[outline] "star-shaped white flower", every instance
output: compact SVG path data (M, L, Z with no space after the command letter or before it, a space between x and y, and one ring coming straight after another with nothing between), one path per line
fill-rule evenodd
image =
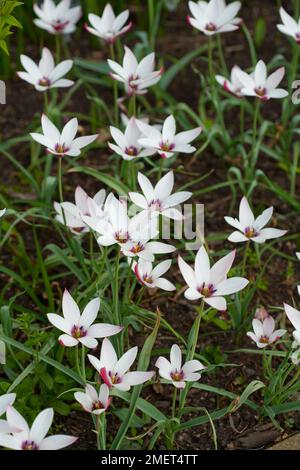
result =
M275 342L286 333L286 330L282 329L275 330L275 321L271 316L267 316L262 322L258 319L254 318L252 322L253 332L247 332L247 336L249 336L256 344L259 349L264 348L271 344Z
M6 415L8 424L11 430L11 434L0 434L0 446L10 449L15 450L58 450L71 445L78 439L77 437L62 435L53 435L46 437L52 423L54 415L53 409L49 408L44 410L38 414L30 428L21 414L11 406L8 406Z
M146 176L139 172L138 175L138 181L143 193L130 192L129 196L133 203L144 211L149 212L154 215L158 215L160 214L165 217L176 220L183 220L182 212L175 208L193 196L191 192L183 191L172 194L174 183L174 176L173 171L170 171L162 178L158 182L155 187L154 187Z
M87 384L85 388L85 392L76 392L74 395L75 399L79 402L83 409L88 412L95 415L99 415L105 412L109 406L111 400L109 397L109 388L106 384L102 384L98 393L94 387L89 384Z
M149 148L145 149L140 145L138 141L143 135L138 126L137 123L138 120L132 116L127 125L124 133L116 127L111 126L110 129L111 134L116 144L110 143L108 144L111 149L125 160L133 160L139 157L145 157L150 156L156 153L156 149Z
M188 16L187 19L190 25L199 30L208 36L210 36L224 32L229 32L237 30L242 22L241 18L236 17L237 14L241 7L241 3L239 1L235 1L226 6L225 0L210 0L209 2L201 1L196 2L192 1L188 3L192 16Z
M164 357L160 356L156 361L155 365L159 370L159 375L163 378L169 381L177 388L181 389L185 388L185 382L196 382L201 378L201 374L198 372L206 368L197 360L191 360L182 365L182 355L181 350L178 345L174 344L171 349L170 354L170 361Z
M82 14L81 6L71 7L71 0L62 0L56 5L53 0L43 0L40 6L36 3L33 7L35 14L39 17L33 20L36 26L47 31L52 34L70 34L74 32L76 28L76 24L79 20Z
M220 75L216 75L216 80L227 92L240 98L244 96L242 92L242 90L244 86L242 82L240 80L238 75L238 71L241 70L239 66L235 65L232 69L231 72L230 79L227 78Z
M126 10L116 16L111 5L108 3L105 7L103 11L102 17L91 13L88 17L91 26L85 25L87 31L94 35L103 39L108 43L111 44L115 42L116 38L124 34L129 31L132 26L132 22L125 25L129 17L129 10Z
M44 113L41 120L43 134L35 133L30 134L33 139L42 145L46 147L48 152L62 157L65 155L73 157L79 156L81 152L81 149L95 141L99 135L93 135L75 138L78 130L78 122L77 118L71 119L64 127L61 133Z
M109 388L113 388L114 387L120 390L127 391L133 386L136 385L141 384L149 380L153 377L154 373L153 371L149 372L138 371L132 372L128 372L136 358L138 350L138 348L134 347L129 350L119 359L118 359L115 351L110 341L106 337L103 341L101 351L100 360L90 354L88 357L91 363L100 375L102 379Z
M58 338L61 345L69 347L77 346L80 343L85 346L93 349L97 347L98 343L97 339L118 334L124 327L103 323L95 323L100 306L100 302L99 298L95 298L88 303L81 314L78 306L69 292L65 289L63 296L62 307L63 317L59 315L52 313L47 314L48 319L55 327L64 332L65 333Z
M66 60L55 66L55 63L52 55L49 49L43 47L42 57L38 65L29 57L21 54L20 59L25 71L16 72L20 78L33 85L37 91L43 92L51 88L63 88L72 86L74 82L70 80L62 78L70 71L73 65L73 60Z
M170 158L176 153L192 153L197 149L189 144L200 135L202 128L198 127L194 129L176 134L176 122L174 116L170 115L163 123L162 132L155 126L151 126L140 121L137 124L144 136L139 139L139 143L142 147L152 149L154 148L162 158Z
M189 288L185 292L185 297L189 300L196 300L201 299L209 305L214 308L221 311L225 311L227 307L226 300L224 296L233 294L238 292L246 287L249 281L241 277L234 277L227 279L227 275L233 263L236 254L235 250L222 258L211 268L209 257L203 245L199 250L196 256L194 271L180 256L178 259L179 268Z
M257 64L255 68L254 73L249 74L241 70L237 70L237 74L238 78L242 83L243 87L241 91L243 95L248 96L253 96L258 98L263 101L266 101L272 98L276 98L280 99L288 96L288 91L285 90L278 87L283 78L285 74L285 70L284 66L273 72L268 78L266 65L261 59Z
M162 277L170 268L173 260L166 260L160 263L153 268L152 262L141 260L137 262L133 262L132 269L136 275L137 279L145 286L148 288L158 288L162 289L166 291L173 291L177 289L171 282L166 279Z
M282 6L279 11L281 19L283 24L278 24L277 27L279 31L286 35L290 36L295 40L297 44L300 44L300 17L297 21L286 12Z
M264 243L268 240L280 237L286 234L288 231L271 228L264 228L271 218L273 214L273 206L267 209L259 216L255 219L254 215L250 207L246 197L243 197L240 203L239 212L239 220L231 217L225 217L225 221L230 225L237 229L228 238L228 240L235 243L251 241L258 243Z
M129 96L134 95L142 95L147 93L149 87L153 86L160 80L163 70L161 69L157 71L154 70L155 62L155 54L153 53L146 56L139 62L137 60L133 52L126 46L124 46L125 52L122 66L113 60L108 59L108 65L112 71L111 76L116 80L122 83L124 83L126 92Z
M97 210L101 211L105 200L106 191L103 189L98 192L93 198L89 198L86 192L79 186L75 189L75 204L68 202L58 203L54 201L54 207L57 214L55 219L62 224L66 224L74 234L84 233L90 230L89 226L83 221L82 216L88 216L90 217L98 215Z

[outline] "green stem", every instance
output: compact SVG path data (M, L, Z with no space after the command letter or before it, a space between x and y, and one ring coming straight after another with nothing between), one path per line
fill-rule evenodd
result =
M55 35L56 49L56 62L58 63L60 62L61 54L61 36L58 34Z
M49 103L48 93L47 90L45 91L44 92L44 112L47 116L48 113L48 109Z
M130 113L131 117L136 117L136 96L134 93L131 98L130 107L131 108L131 112Z
M176 414L176 410L177 394L178 390L175 386L174 389L172 403L172 418L175 418Z
M227 66L225 60L223 49L222 45L221 36L220 34L217 34L217 43L219 56L221 67L225 75L228 75L228 71Z
M257 158L257 145L258 123L259 113L261 101L257 98L255 105L254 113L253 118L253 124L252 143L251 158L250 163L250 167L249 180L252 182L255 170Z
M250 241L249 240L246 244L244 251L242 265L242 276L245 276L246 272L247 263L248 253L250 245Z
M75 359L76 369L79 376L82 377L82 373L80 368L79 357L79 346L77 343L75 350Z
M106 450L106 420L105 413L101 413L103 414L97 415L96 420L97 442L97 446L98 450Z
M154 2L153 0L148 0L148 8L149 26L149 41L150 47L153 51L155 45L154 42L154 36L152 32L154 28L154 19L155 15Z
M113 80L113 84L114 104L114 115L115 123L118 127L119 121L119 117L118 98L118 84L116 80ZM115 61L115 53L114 46L111 42L110 47L110 54L111 60Z
M81 354L82 352L81 356L82 372L82 377L84 381L85 382L86 382L86 378L85 363L85 348L83 344L81 348Z

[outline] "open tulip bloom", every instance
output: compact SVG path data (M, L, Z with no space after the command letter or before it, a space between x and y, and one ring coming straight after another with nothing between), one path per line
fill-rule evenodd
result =
M182 365L182 355L181 350L178 345L174 344L171 349L170 354L170 361L165 358L161 356L157 359L155 365L159 370L159 375L163 378L169 381L177 388L181 389L185 388L185 382L196 382L201 378L201 374L198 372L206 368L197 360L191 360Z
M0 417L5 413L6 413L8 406L13 405L14 402L16 398L16 394L14 393L9 393L1 396L0 397ZM0 435L9 433L11 429L7 421L3 420L0 419Z
M78 130L78 122L77 118L71 119L64 127L61 133L45 114L43 114L41 120L43 134L35 133L30 134L32 138L40 144L46 147L48 152L61 157L65 156L65 155L73 157L79 156L81 152L81 149L95 141L99 135L94 135L75 138Z
M241 70L237 70L237 75L243 86L241 91L243 95L248 96L253 96L258 98L263 101L266 101L272 98L284 98L288 95L288 91L280 88L277 88L283 78L285 74L285 70L284 66L273 72L268 78L266 65L261 59L257 64L255 68L254 73L249 74Z
M169 171L154 187L146 176L139 172L138 175L138 181L143 193L130 192L129 196L133 203L145 211L149 212L154 215L158 215L160 214L165 217L176 220L183 220L182 212L174 207L181 204L187 200L192 196L192 192L183 191L172 194L174 183L174 176L173 171Z
M157 152L161 157L166 159L171 157L176 153L192 153L197 149L189 144L200 135L202 128L198 127L192 130L180 132L181 133L176 134L176 122L174 116L170 115L163 123L162 131L158 130L156 126L151 126L139 120L138 125L144 136L139 139L139 142L142 147L151 149L155 148Z
M51 88L61 88L73 86L74 82L70 80L62 78L70 71L73 65L73 60L66 60L55 66L53 57L49 49L43 47L42 57L38 65L29 57L25 55L20 55L20 60L25 70L25 71L16 72L20 78L33 85L37 91L43 92Z
M210 0L209 2L201 1L195 2L190 0L188 4L192 15L187 17L189 24L200 31L209 36L224 32L229 32L237 30L242 22L241 18L236 17L237 14L241 7L241 3L238 1L233 2L226 6L225 0Z
M87 384L85 388L85 392L75 392L74 397L80 404L85 411L95 415L99 415L105 412L109 406L111 400L109 397L109 388L106 384L102 384L98 393L94 387L88 384Z
M82 14L81 6L71 7L71 0L62 0L56 5L53 0L43 0L40 6L37 3L33 6L35 14L39 17L33 20L36 26L47 31L52 34L69 34L74 32L76 28L76 24L79 20Z
M86 306L81 314L78 306L68 291L65 289L63 296L62 307L63 317L59 315L51 313L47 314L48 320L52 324L58 329L65 333L58 338L61 345L69 347L77 346L80 343L88 348L96 348L98 344L97 339L118 334L124 327L103 323L95 323L100 306L100 300L97 298L90 301Z
M57 214L55 219L62 224L66 224L74 234L84 233L89 231L90 229L87 224L83 221L82 216L88 216L97 215L97 207L101 212L105 199L106 191L103 189L96 194L92 200L79 185L75 192L75 204L68 202L58 203L54 201L54 207ZM91 203L93 200L94 204Z
M277 27L279 31L286 35L291 36L299 45L300 43L300 19L299 17L298 22L293 18L285 11L283 7L281 7L279 13L280 11L280 16L283 24L278 24Z
M247 332L247 336L251 338L256 344L259 349L264 348L271 344L275 342L285 334L287 330L281 329L275 330L275 321L271 316L267 316L262 322L258 319L254 318L252 322L253 332Z
M133 160L139 157L145 157L153 155L156 153L156 149L149 148L145 149L139 144L139 140L143 135L139 128L137 124L137 119L133 116L128 122L124 133L117 128L112 126L110 128L110 132L116 144L110 143L108 144L111 149L117 154L121 156L125 160Z
M259 216L255 219L254 215L245 196L243 197L240 204L239 211L239 220L231 217L225 217L225 221L230 225L237 229L228 238L228 240L235 243L251 241L262 244L267 240L281 237L287 233L287 231L273 228L264 228L271 218L273 214L273 206L267 209Z
M216 80L227 92L240 98L244 96L242 92L242 90L244 86L242 82L240 80L237 72L241 70L239 66L235 65L232 69L231 72L230 79L227 79L227 78L220 75L216 75Z
M293 333L293 335L296 341L300 343L300 311L292 307L287 304L284 304L285 313L292 324L294 326L295 330Z
M173 291L177 289L171 282L166 279L162 277L170 268L173 260L166 260L160 263L153 268L152 262L141 260L137 262L133 262L132 268L137 278L142 284L148 288L159 288L166 291Z
M47 434L52 424L54 413L52 407L44 410L38 414L30 428L24 418L17 410L10 406L8 406L6 415L8 424L11 430L11 434L0 434L0 446L13 450L58 450L64 448L73 444L79 438L65 435L53 435L46 437Z
M120 82L124 83L126 92L128 96L147 94L148 88L159 82L163 70L161 69L157 71L154 70L155 64L155 54L151 53L138 62L133 52L126 46L124 46L125 52L122 66L113 60L108 59L108 64L111 70L112 70L111 77Z
M132 21L126 25L126 23L129 17L129 10L125 10L117 16L115 14L110 4L107 4L104 9L102 17L98 16L94 14L89 14L88 19L91 25L85 25L87 31L111 44L115 42L116 38L124 34L129 31L132 25Z
M142 384L152 378L154 374L154 371L146 372L139 371L129 372L128 371L137 357L138 348L134 347L129 350L119 359L118 359L115 351L110 341L106 337L102 343L100 358L100 360L94 356L88 355L90 362L100 375L105 384L110 388L116 388L123 391L129 391L132 386Z
M249 281L241 277L234 277L227 279L227 275L233 263L236 254L235 250L222 258L211 267L209 257L203 245L199 250L196 256L194 270L179 256L178 262L181 273L189 288L185 292L185 297L189 300L196 300L201 299L209 305L217 310L224 311L228 308L224 296L233 294L238 292L246 287Z

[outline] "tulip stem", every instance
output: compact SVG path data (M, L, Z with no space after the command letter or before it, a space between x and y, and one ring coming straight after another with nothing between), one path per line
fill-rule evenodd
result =
M47 116L48 111L49 101L48 97L48 93L46 89L44 92L44 112Z
M246 244L246 246L244 250L242 265L242 276L244 276L246 272L247 263L248 253L250 245L250 239Z
M257 152L258 154L257 145L258 121L260 106L261 103L259 99L257 99L255 105L254 113L253 118L253 123L252 144L252 148L250 165L250 169L249 180L252 182L255 170L257 158Z
M58 34L55 35L56 51L56 60L58 64L60 62L61 54L61 36Z
M75 350L75 359L76 369L78 374L82 379L82 373L80 368L79 357L79 347L77 343Z
M113 298L114 310L115 324L117 325L121 325L120 315L119 308L119 300L118 296L119 292L119 273L120 255L120 251L119 246L117 249L117 253L115 263L115 275L113 291ZM118 341L119 353L123 349L119 343ZM121 340L122 342L122 338L121 336Z
M186 361L192 360L194 357L198 341L201 320L204 308L204 302L205 301L201 300L200 308L191 331L192 335L193 336L190 335L188 344L187 349L186 357ZM189 387L187 383L185 387L181 392L180 395L179 407L179 411L181 411L184 407L187 394L189 390Z
M228 71L225 60L223 50L221 36L220 34L217 34L217 43L219 56L221 67L225 74L228 74Z
M96 420L97 442L97 446L98 450L106 450L106 420L105 413L101 413L99 416L98 414Z
M81 348L81 354L82 352L81 356L82 366L82 377L84 381L85 382L86 382L86 378L85 365L85 348L83 344Z
M135 303L139 306L142 300L144 293L145 289L144 285L140 290L139 296L137 300L137 303Z
M63 218L64 226L67 227L66 218L64 209L62 205L63 201L63 195L62 176L62 157L60 156L58 156L58 181L59 197L61 205L62 214Z
M175 418L176 414L176 410L177 394L178 390L175 386L174 389L172 403L172 418Z
M113 86L114 102L114 114L115 124L118 125L119 123L119 118L118 99L118 84L116 80L114 78L113 82ZM111 60L115 61L115 54L114 45L112 42L110 45L110 54Z
M131 110L130 108L130 113L131 117L136 117L136 96L134 92L131 98L130 106Z

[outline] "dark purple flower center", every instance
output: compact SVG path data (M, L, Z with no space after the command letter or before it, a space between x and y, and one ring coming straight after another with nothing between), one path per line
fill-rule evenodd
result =
M130 156L137 156L138 154L139 153L137 148L136 147L132 145L133 146L130 146L125 148L125 153Z
M23 442L21 448L22 446L22 450L38 450L38 446L37 445L34 441L27 440Z
M73 337L77 339L81 338L86 336L87 332L86 331L83 327L84 326L77 326L75 324L72 328L71 333L72 337Z
M213 296L213 295L216 291L216 290L213 285L214 284L208 284L203 283L201 287L198 289L201 294L205 297L209 297Z
M117 231L114 235L116 241L122 244L126 243L130 240L130 236L128 232Z
M246 227L244 231L245 236L250 239L251 238L255 237L256 235L257 237L257 233L253 227Z
M184 378L184 374L182 370L179 371L177 370L173 372L172 371L170 375L173 381L178 382L182 381Z
M269 343L269 337L265 335L262 335L259 340L260 343L267 344Z
M137 244L133 246L130 250L131 253L136 254L141 252L145 249L144 245L140 242L137 243Z
M59 154L64 154L70 149L64 145L66 144L61 144L57 143L55 146L55 152L57 152Z
M162 207L162 202L158 199L154 200L152 200L148 205L151 209L157 211L161 211Z
M210 22L206 24L205 28L207 31L211 31L212 32L217 30L217 26L214 23Z
M100 410L105 408L104 407L103 404L99 401L95 401L94 403L93 401L92 407L92 411L96 410Z
M112 384L117 384L121 383L121 379L118 375L118 373L112 373L110 370L108 374L110 378Z
M169 143L168 139L167 141L163 142L162 141L159 145L161 150L167 152L171 151L175 148L175 144L173 143Z
M260 86L256 88L255 89L255 93L261 98L265 97L266 96L266 92L267 92L266 88Z
M44 77L40 79L38 83L41 86L45 87L49 87L51 85L51 81L46 77Z
M152 284L153 280L151 276L152 275L146 274L144 274L142 278L143 282L147 283L148 284Z

